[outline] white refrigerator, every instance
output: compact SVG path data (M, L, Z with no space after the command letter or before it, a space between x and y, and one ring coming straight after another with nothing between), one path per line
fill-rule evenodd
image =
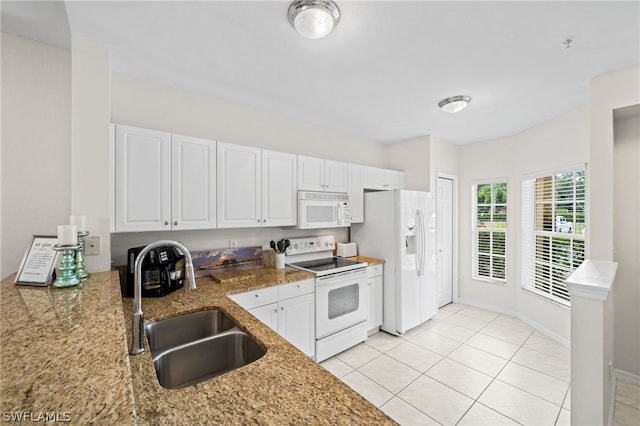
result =
M435 199L433 193L405 190L395 190L365 193L365 222L361 224L352 224L351 240L357 243L359 253L384 260L383 291L383 322L381 329L391 334L400 335L435 316L437 309L436 274L436 218Z

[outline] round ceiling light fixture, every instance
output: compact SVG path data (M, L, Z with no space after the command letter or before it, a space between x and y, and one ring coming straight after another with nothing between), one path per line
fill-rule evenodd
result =
M288 13L288 19L292 26L303 36L310 39L318 39L327 36L339 21L340 17L340 11L335 3L330 0L296 0L289 6Z
M471 100L471 96L459 95L444 99L439 102L438 106L444 111L450 113L456 113L464 109L468 104Z

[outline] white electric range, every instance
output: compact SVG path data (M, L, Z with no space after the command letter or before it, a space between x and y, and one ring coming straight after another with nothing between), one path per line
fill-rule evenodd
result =
M367 339L368 298L366 280L367 263L333 256L333 250L335 245L334 236L325 236L290 239L290 247L286 251L286 262L289 266L315 274L316 340L316 361L320 362Z

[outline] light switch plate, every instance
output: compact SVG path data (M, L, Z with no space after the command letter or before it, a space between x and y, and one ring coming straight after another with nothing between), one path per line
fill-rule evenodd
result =
M84 256L100 255L100 236L87 236L84 240Z

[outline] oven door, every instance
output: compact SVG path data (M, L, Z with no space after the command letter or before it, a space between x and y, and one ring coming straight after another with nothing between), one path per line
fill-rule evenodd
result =
M352 271L316 278L316 338L321 339L332 334L367 320L368 314L366 287L366 269Z

